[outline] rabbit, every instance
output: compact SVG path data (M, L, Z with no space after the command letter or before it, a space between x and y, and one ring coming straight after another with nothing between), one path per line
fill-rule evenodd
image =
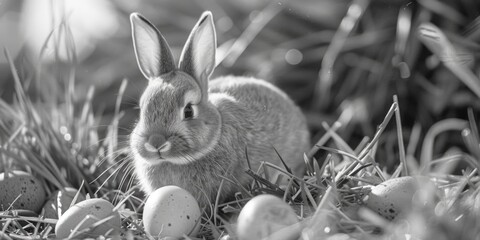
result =
M284 168L275 149L296 176L303 177L305 166L303 155L310 146L310 138L305 117L301 111L287 95L272 84L252 77L238 76L227 76L208 80L215 67L216 35L211 12L203 13L191 32L182 51L177 68L169 46L164 38L154 25L138 13L132 13L130 17L134 49L139 69L149 83L139 99L140 114L138 120L130 136L130 146L133 157L133 167L141 189L146 195L163 186L176 185L190 192L198 201L201 207L211 207L216 200L222 202L230 198L252 180L244 171L250 167L255 172L264 160Z

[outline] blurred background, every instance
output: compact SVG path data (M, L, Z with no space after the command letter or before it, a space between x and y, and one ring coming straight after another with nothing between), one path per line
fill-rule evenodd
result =
M288 93L306 113L314 142L336 121L343 125L336 131L354 149L366 136L372 137L393 102L393 95L398 96L405 143L411 143L409 139L413 131L418 135L417 142L421 142L427 130L438 121L449 118L468 119L468 111L478 118L480 111L480 100L472 88L465 85L460 75L444 65L449 61L468 69L477 81L480 71L478 60L480 49L480 2L476 0L291 0L278 1L256 0L165 0L161 1L147 0L76 0L1 0L0 5L0 48L9 50L25 89L34 102L62 104L65 100L65 94L74 94L74 101L80 105L91 96L95 113L100 116L99 125L100 130L110 122L114 114L115 103L122 80L129 80L121 105L123 114L119 124L120 139L126 140L137 118L137 101L147 83L138 70L131 41L129 15L133 12L139 12L155 24L168 41L177 59L190 31L203 11L212 10L217 31L218 45L217 68L213 76L229 74L254 76L272 82ZM446 58L426 47L417 34L418 28L422 23L432 23L444 33L453 49ZM396 125L391 122L379 142L378 161L392 166L398 163ZM2 51L0 58L0 96L7 102L14 102L14 83L9 65ZM436 154L454 147L463 148L463 140L459 133L440 137L435 147ZM408 151L418 157L419 144L415 144ZM89 95L93 85L95 90Z

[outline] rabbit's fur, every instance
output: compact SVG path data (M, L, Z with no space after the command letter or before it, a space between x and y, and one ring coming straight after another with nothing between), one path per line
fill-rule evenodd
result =
M134 158L135 172L143 190L148 194L156 189L166 185L176 185L189 191L198 199L200 206L205 207L216 201L220 186L223 179L222 191L218 197L221 202L241 189L237 186L247 184L252 180L246 175L247 163L247 154L253 171L257 170L263 160L283 167L276 150L297 176L303 176L304 168L303 153L309 149L309 135L305 119L300 110L287 95L271 84L254 78L227 76L208 81L215 65L216 38L211 12L205 12L192 31L183 50L178 68L176 67L169 47L164 38L153 25L137 13L131 15L133 40L139 68L149 83L140 100L140 118L131 136L130 144Z

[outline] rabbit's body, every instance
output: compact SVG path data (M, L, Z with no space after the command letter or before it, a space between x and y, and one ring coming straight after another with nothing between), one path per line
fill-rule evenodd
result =
M278 166L283 166L279 158L279 153L282 158L298 177L303 174L304 168L303 153L308 150L310 144L306 121L303 114L300 110L286 94L273 85L263 80L245 77L236 77L228 76L215 79L209 83L210 87L209 92L213 101L217 101L215 94L219 95L218 99L223 99L215 104L222 114L223 126L232 128L221 131L228 135L239 136L245 136L247 149L251 163L252 170L256 171L263 160L273 163ZM243 147L243 155L238 156L241 160L245 159L245 147ZM229 109L237 109L237 111L232 111ZM274 151L277 150L278 154Z
M223 178L238 182L224 181L220 201L240 190L239 185L244 185L251 181L244 172L248 168L246 154L254 171L259 168L261 161L267 161L279 166L283 166L275 149L290 168L299 176L303 175L304 165L302 159L303 154L309 146L309 139L304 117L301 112L288 97L274 86L262 80L250 78L229 76L216 79L209 82L209 102L220 112L221 126L219 135L214 147L207 151L200 158L186 164L178 164L167 162L156 165L150 165L140 160L135 160L135 170L143 188L148 193L165 185L176 185L182 187L196 196L202 206L206 206L217 198L218 191ZM290 114L281 114L286 112Z
M287 95L271 84L254 78L229 76L207 81L214 67L215 45L215 34L211 15L207 13L203 15L192 32L183 51L178 69L174 66L170 50L162 35L145 19L137 14L131 14L132 26L135 48L140 69L150 81L140 100L140 118L132 134L130 143L134 158L135 172L143 190L148 194L160 187L168 185L176 185L189 191L199 200L200 206L204 207L218 199L222 201L231 196L251 180L244 171L248 168L247 155L252 168L255 172L263 161L270 162L283 168L279 155L293 171L295 175L302 176L304 169L303 154L309 148L309 136L305 119L300 110ZM218 191L223 180L222 192Z

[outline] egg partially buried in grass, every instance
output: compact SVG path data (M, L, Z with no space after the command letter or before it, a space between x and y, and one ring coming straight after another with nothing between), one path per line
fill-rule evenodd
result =
M188 191L176 186L165 186L156 190L150 194L145 204L143 214L143 223L146 232L155 237L172 237L179 238L183 236L183 235L196 236L200 228L200 222L201 212L197 201Z
M68 187L61 190L55 191L43 206L44 212L44 217L47 218L57 219L70 208L75 197L78 191L77 189ZM74 204L85 200L85 196L82 194L80 192Z
M238 217L237 232L239 240L248 240L273 239L277 240L284 239L298 239L301 230L298 224L299 220L293 208L291 207L281 199L275 196L268 194L263 194L252 198L242 209Z
M406 176L407 177L402 177L390 179L373 187L365 201L366 206L381 216L389 220L393 220L400 214L413 206L413 197L419 188L419 183L416 177ZM429 181L425 177L425 181Z
M23 209L33 211L38 213L46 199L46 192L41 182L29 173L16 170L0 173L0 210L13 209Z
M121 220L118 211L114 211L114 206L108 200L96 198L85 200L76 204L67 210L59 219L55 228L56 238L68 238L73 231L78 232L82 231L82 233L75 233L71 235L77 238L93 237L94 238L108 234L120 229L121 225Z

